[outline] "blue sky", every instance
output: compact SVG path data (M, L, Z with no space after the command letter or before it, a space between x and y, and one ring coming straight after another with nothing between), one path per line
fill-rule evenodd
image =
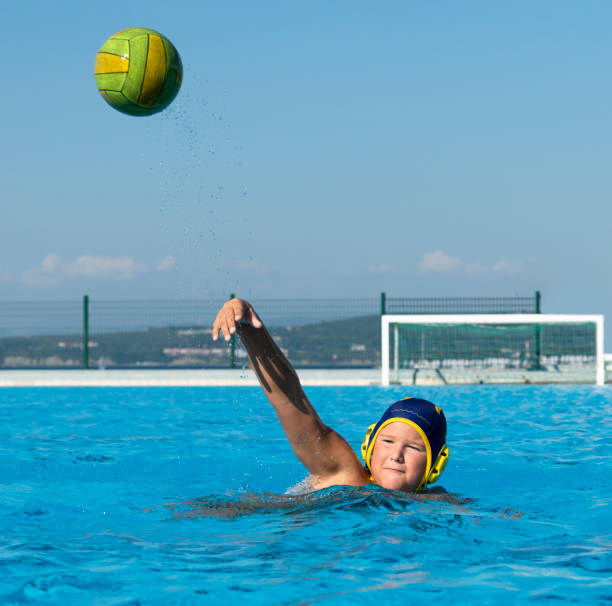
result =
M612 40L609 34L612 4L604 1L430 2L256 2L136 1L102 5L66 0L58 2L5 3L0 14L4 50L2 97L0 285L3 300L68 300L87 294L96 299L224 297L231 291L247 297L374 297L384 290L390 296L527 295L541 289L545 312L606 313L612 320L610 167L612 156ZM170 38L181 54L185 71L182 90L169 110L148 118L127 117L109 108L97 93L92 71L96 50L114 31L133 26L153 27Z

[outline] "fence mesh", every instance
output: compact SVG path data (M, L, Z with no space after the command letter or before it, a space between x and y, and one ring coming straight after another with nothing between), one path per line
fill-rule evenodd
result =
M393 314L460 314L469 313L480 314L509 313L538 313L538 294L534 297L464 297L430 298L404 298L396 297L387 299L386 313Z
M20 301L16 302L0 302L0 339L15 337L27 337L37 335L70 334L80 335L82 331L82 305L81 301L43 302Z

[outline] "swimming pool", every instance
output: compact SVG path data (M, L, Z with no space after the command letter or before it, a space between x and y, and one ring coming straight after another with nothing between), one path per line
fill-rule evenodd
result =
M435 599L443 604L532 603L553 599L589 604L611 602L612 536L610 521L610 424L612 389L592 387L474 386L427 388L317 387L306 391L323 419L342 433L357 451L366 429L392 401L409 394L427 398L444 407L449 426L450 462L439 484L467 502L458 504L400 495L375 488L360 489L334 488L306 497L277 497L305 476L259 388L9 388L0 391L0 491L1 497L0 603L95 604L368 604L380 599L392 604Z

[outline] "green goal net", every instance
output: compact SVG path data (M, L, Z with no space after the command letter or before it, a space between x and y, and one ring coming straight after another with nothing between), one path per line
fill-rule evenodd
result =
M603 383L603 316L523 314L473 315L466 314L449 316L383 315L382 334L383 349L381 353L383 382L435 384L454 383L553 383L557 382L578 383Z

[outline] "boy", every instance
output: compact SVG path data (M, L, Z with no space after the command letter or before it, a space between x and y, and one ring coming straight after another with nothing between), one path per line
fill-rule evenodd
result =
M294 452L310 473L310 489L317 490L336 485L360 486L375 483L385 488L407 492L416 492L437 480L446 465L448 454L446 443L446 421L442 410L428 401L415 398L407 398L391 405L375 425L370 426L361 449L366 466L362 465L347 441L338 433L324 424L305 395L296 372L274 341L250 304L242 299L232 299L223 305L213 324L212 337L216 341L221 333L227 342L236 331L240 337L266 396L274 408Z

